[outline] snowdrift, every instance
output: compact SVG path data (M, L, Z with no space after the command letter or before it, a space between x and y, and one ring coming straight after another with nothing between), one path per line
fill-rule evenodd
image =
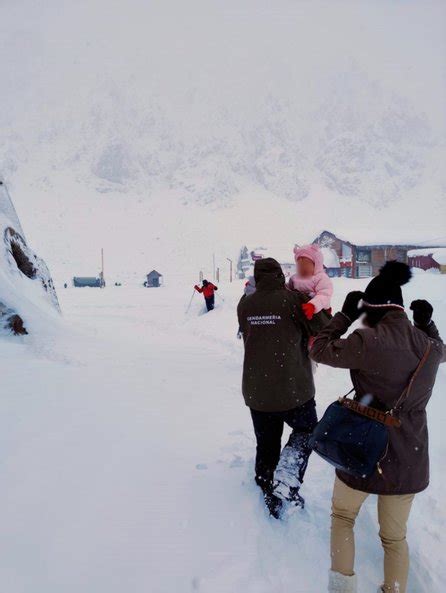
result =
M34 331L43 324L49 321L49 317L60 312L59 304L53 282L45 262L34 253L28 246L19 220L4 182L0 181L0 333L12 333L18 335L23 335Z

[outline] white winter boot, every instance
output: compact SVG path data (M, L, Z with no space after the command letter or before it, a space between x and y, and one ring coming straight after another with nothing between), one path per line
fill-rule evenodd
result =
M357 593L357 579L356 575L351 576L347 576L337 572L330 571L329 576L329 585L328 589L329 593Z

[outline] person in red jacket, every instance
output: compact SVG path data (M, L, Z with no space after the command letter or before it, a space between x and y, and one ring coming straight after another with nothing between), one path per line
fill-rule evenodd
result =
M215 299L214 293L219 288L213 284L205 279L202 282L202 287L195 285L194 287L196 291L203 294L208 312L214 309Z

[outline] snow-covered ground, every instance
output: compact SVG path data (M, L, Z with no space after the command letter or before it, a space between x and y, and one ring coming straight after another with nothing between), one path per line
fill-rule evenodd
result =
M222 284L217 310L204 316L201 298L195 295L189 314L185 314L193 286L168 280L161 290L126 286L100 289L58 289L64 318L39 335L0 339L2 390L0 404L2 465L0 491L2 534L0 541L0 590L10 593L283 593L320 593L325 590L329 558L328 550L330 499L334 471L313 455L305 483L306 510L280 523L268 517L252 480L254 443L249 414L240 395L242 344L236 340L235 306L242 289L242 283ZM417 497L410 524L409 538L412 554L411 593L441 593L446 581L446 512L444 504L446 446L444 436L446 409L442 397L445 386L445 369L441 369L429 412L431 432L432 484L428 491ZM357 533L357 568L362 593L374 593L381 577L381 552L377 535L373 496L359 519ZM440 329L446 334L445 276L420 273L405 289L405 298L425 297L432 301ZM316 376L319 411L349 388L348 373L319 367ZM339 306L346 292L364 285L364 281L336 280L335 308Z

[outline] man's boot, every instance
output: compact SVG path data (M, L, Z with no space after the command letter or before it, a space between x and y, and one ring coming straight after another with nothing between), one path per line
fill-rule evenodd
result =
M329 580L328 593L357 593L357 579L356 575L351 576L347 576L340 573L334 571L330 571L329 576Z
M275 495L283 501L291 504L292 506L304 509L305 503L305 499L299 494L300 486L290 486L280 481L276 481L274 487L273 491Z
M269 491L265 489L263 493L264 497L265 503L271 516L276 519L280 519L283 508L283 501L275 495L272 488Z
M274 492L272 480L266 480L256 476L256 482L261 489L263 493L264 500L270 514L270 515L276 519L280 519L283 506L283 502Z
M308 435L303 435L296 433L292 433L288 442L282 451L278 465L275 474L275 481L274 492L279 498L295 507L304 508L305 503L303 498L300 494L300 490L307 465L309 452L308 447Z

